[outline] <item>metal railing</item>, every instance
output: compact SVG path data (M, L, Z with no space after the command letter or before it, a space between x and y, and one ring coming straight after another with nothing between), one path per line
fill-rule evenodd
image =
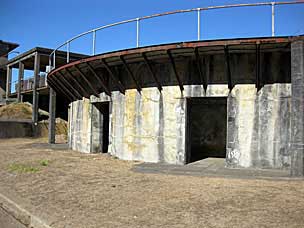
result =
M96 35L97 31L116 26L129 23L136 22L136 47L140 47L140 22L148 19L170 15L183 13L196 12L197 14L197 40L201 40L200 21L201 23L201 11L210 10L230 8L244 7L271 6L271 28L272 36L275 36L275 5L284 5L299 4L303 4L304 1L292 1L288 2L269 2L255 3L237 4L217 6L212 6L200 8L196 8L181 10L179 10L146 16L135 18L114 23L102 26L82 33L68 40L59 46L50 54L49 59L49 64L53 70L56 66L56 52L63 47L66 46L67 57L66 60L68 64L70 60L70 43L79 38L88 34L92 34L92 55L96 55Z
M34 88L34 76L33 76L22 79L20 82L21 84L21 92L33 90ZM46 73L40 73L39 78L37 84L37 88L42 88L47 86L47 80ZM19 80L17 79L18 80L11 81L9 84L10 91L9 94L18 93L19 84Z

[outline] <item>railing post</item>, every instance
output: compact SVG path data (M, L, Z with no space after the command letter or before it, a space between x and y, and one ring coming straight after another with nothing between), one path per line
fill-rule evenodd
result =
M56 51L54 51L53 56L53 68L57 67L56 66Z
M96 39L96 30L93 30L93 34L92 45L92 55L95 55Z
M69 55L70 57L69 53L70 49L70 44L71 43L67 42L67 63L69 63Z
M136 20L136 47L139 47L139 42L140 36L139 32L141 31L139 31L140 27L138 26L140 26L139 22L140 24L140 20L138 17Z
M12 68L9 66L7 66L7 72L6 87L6 99L8 99L10 94L11 94L11 86L12 72Z
M51 68L51 55L53 54L50 54L49 59L49 67ZM51 70L52 69L50 69L50 70Z
M202 9L198 8L197 9L197 40L200 40L200 10Z
M275 2L271 2L272 14L272 35L274 38L275 34Z

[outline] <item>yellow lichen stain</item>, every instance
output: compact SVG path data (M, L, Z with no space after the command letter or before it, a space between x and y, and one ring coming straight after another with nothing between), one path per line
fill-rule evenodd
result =
M155 125L159 123L155 123L155 118L154 116L155 112L155 108L158 108L158 104L159 96L157 88L148 88L142 90L142 109L141 113L142 129L142 137L151 137L155 136Z
M124 142L127 146L128 150L128 154L129 152L134 153L135 153L140 150L141 150L146 146L142 144L138 144L131 142L125 142L124 140Z
M127 90L125 96L125 111L124 116L125 114L124 125L124 137L123 141L127 147L128 149L128 153L132 153L136 152L136 147L131 145L135 145L134 142L134 138L136 131L135 121L136 115L136 95L137 91L132 89L133 90Z

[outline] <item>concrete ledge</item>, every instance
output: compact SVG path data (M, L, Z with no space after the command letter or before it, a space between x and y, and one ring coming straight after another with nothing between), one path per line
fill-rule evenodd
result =
M5 196L0 193L0 209L3 209L7 214L11 216L15 219L17 223L26 227L33 228L52 228L40 219L33 215L29 212Z
M28 120L7 120L1 119L0 122L0 138L6 138L25 137L31 137L33 136L32 121Z
M220 158L208 158L192 163L190 163L184 166L174 165L155 163L142 163L135 165L132 169L133 171L141 173L161 174L172 175L188 175L193 176L216 177L222 178L243 179L254 179L267 180L300 181L304 181L304 178L298 178L290 176L290 170L270 169L239 168L229 168L225 167L225 160Z

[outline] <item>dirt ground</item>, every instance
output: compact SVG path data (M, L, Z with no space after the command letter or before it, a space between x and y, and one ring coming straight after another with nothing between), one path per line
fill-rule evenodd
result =
M106 155L92 155L69 151L47 149L37 147L33 143L40 143L41 139L12 139L8 140L0 140L0 192L13 200L54 227L64 227L68 228L87 227L196 227L304 227L304 181L282 181L231 179L204 177L178 176L168 175L135 173L130 170L135 162L122 161Z

